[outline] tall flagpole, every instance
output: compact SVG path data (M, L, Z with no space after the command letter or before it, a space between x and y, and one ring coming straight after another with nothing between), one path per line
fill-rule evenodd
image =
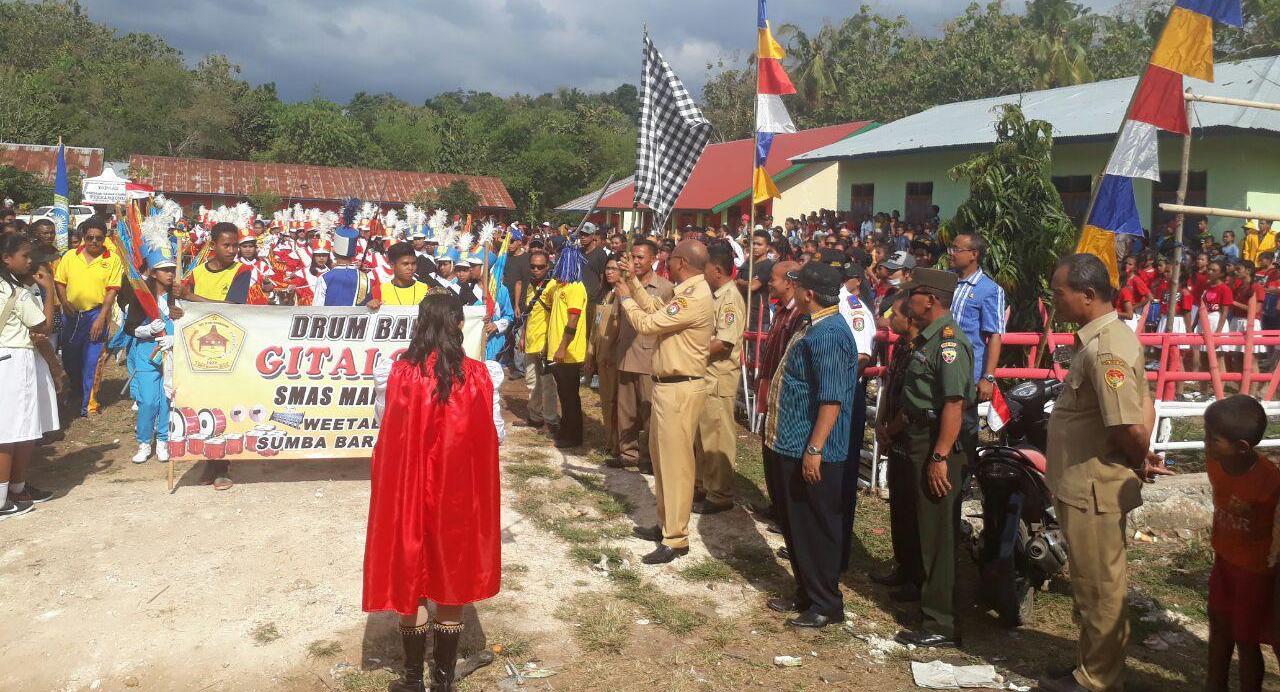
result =
M753 131L752 145L749 154L748 201L750 208L746 239L748 247L748 265L746 307L748 312L747 327L750 328L753 315L757 321L754 340L757 347L747 350L751 355L752 373L751 384L754 388L759 369L758 364L760 355L759 350L759 334L763 321L754 309L752 301L754 273L754 251L753 247L756 222L756 205L754 197L754 176L756 167L755 162L759 145L759 92L761 63L759 33L757 30L757 46L755 62L756 72L756 97L755 107L756 121ZM753 419L756 411L751 411Z

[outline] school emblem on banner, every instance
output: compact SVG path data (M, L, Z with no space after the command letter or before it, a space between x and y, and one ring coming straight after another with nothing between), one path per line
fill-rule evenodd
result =
M199 372L229 372L233 370L245 338L245 331L233 322L215 312L200 319L183 329L182 334L187 347L190 360L191 370Z

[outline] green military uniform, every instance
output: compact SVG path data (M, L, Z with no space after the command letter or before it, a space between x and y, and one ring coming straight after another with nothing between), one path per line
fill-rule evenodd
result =
M1082 327L1076 334L1077 347L1064 387L1049 420L1046 481L1055 498L1055 507L1068 549L1075 620L1080 628L1078 657L1074 677L1086 690L1121 690L1129 631L1125 602L1127 586L1126 539L1126 514L1140 505L1142 484L1123 452L1110 438L1108 427L1145 424L1149 393L1146 383L1142 348L1134 332L1111 311Z
M951 491L945 498L933 497L927 487L927 466L933 463L930 459L939 430L939 415L948 399L963 398L966 407L971 405L977 394L973 377L974 349L950 314L938 318L921 331L914 343L902 389L902 407L907 420L906 446L918 484L915 488L918 528L923 568L921 603L924 631L958 640L955 612L956 570L962 471L968 454L960 442L966 437L962 431L946 462Z

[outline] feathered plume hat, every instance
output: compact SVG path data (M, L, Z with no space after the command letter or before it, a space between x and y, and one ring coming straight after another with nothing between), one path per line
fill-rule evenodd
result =
M148 270L177 267L176 252L177 239L169 232L183 216L181 207L176 203L159 195L152 202L150 214L141 222L142 256Z
M350 259L357 253L357 241L359 237L359 232L355 227L356 217L361 209L361 203L359 199L351 198L345 201L343 205L341 223L335 230L333 236L333 252L335 256Z
M580 248L578 241L574 241L565 243L551 271L551 278L555 279L559 284L567 284L581 281L583 267L586 263L586 259Z

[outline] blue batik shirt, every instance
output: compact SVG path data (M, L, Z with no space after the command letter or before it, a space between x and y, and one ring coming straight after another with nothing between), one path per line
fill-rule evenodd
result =
M831 306L809 316L789 342L776 376L770 386L765 433L765 445L779 455L802 458L821 404L840 403L840 413L825 442L822 455L822 462L845 462L848 456L857 374L858 350L849 324L839 316L838 306Z

